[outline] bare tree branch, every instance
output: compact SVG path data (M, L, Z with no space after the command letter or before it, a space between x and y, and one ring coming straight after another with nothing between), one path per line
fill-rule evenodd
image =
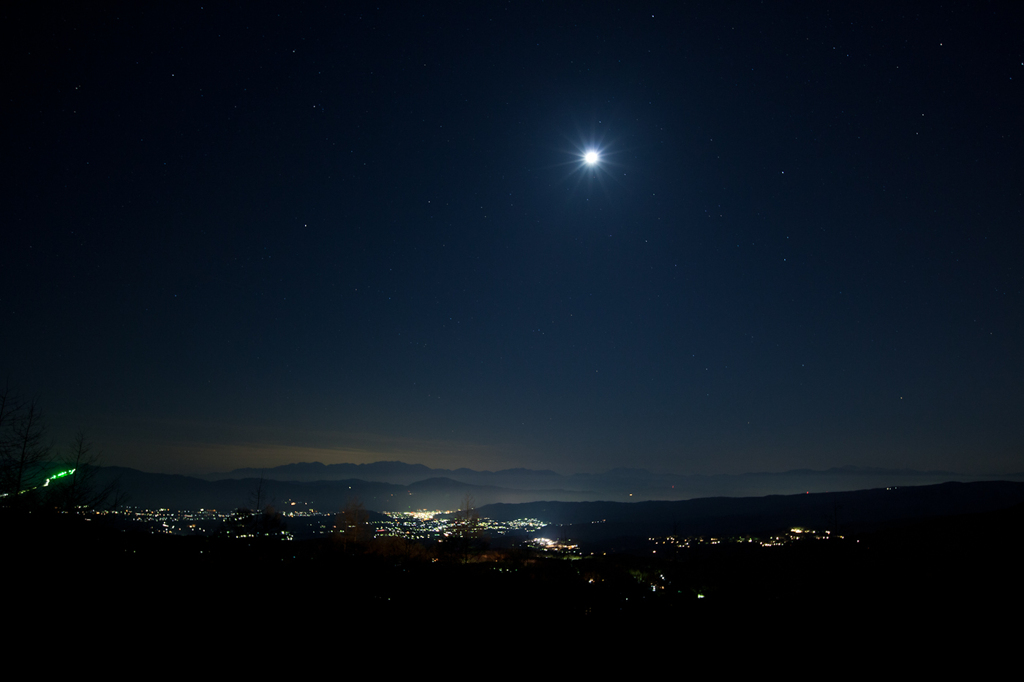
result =
M28 503L26 496L33 496L35 487L41 483L40 477L44 465L50 453L51 447L44 442L45 432L41 413L35 400L31 400L27 408L22 408L16 418L11 418L10 437L3 450L0 465L5 506L20 508Z

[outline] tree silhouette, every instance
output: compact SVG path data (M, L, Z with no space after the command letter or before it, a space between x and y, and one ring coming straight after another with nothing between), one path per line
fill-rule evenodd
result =
M286 525L281 516L272 505L267 504L269 494L265 478L262 472L255 487L250 494L251 507L241 507L235 510L229 518L223 522L216 534L221 537L280 538L286 537Z
M373 536L369 524L369 516L362 503L357 497L348 501L345 508L336 516L335 531L335 536L342 544L343 548L347 550L362 546Z
M23 402L11 387L9 378L0 392L0 496L5 506L11 503L10 494L19 492L15 482L14 466L16 447L16 440L14 426L22 417L24 406Z
M236 510L221 524L216 533L217 537L238 538L276 538L280 539L286 537L286 525L280 515L273 507L268 505L261 513L244 507Z
M36 399L26 402L11 386L8 379L0 389L0 507L16 510L28 510L42 505L66 511L74 509L95 509L102 506L117 507L124 503L126 496L120 491L116 480L100 488L96 484L100 455L94 451L83 432L79 431L67 451L55 460L52 456L53 446L46 440L46 427Z
M60 460L63 470L68 473L48 488L47 501L49 505L65 511L80 510L90 510L102 507L116 508L125 503L126 496L119 488L118 480L114 480L102 487L97 487L96 480L101 454L93 451L93 445L86 438L83 431L78 431L67 452Z
M267 500L268 492L265 483L265 468L261 473L261 475L255 487L250 494L250 507L257 511L263 510L267 505Z
M0 417L0 482L3 505L10 508L23 509L34 505L39 496L36 487L43 483L43 473L52 448L45 441L45 430L41 413L35 400L30 401L27 405L20 400L7 383L1 396L3 413Z
M483 531L475 505L475 501L473 497L467 494L462 503L460 509L456 512L451 529L448 535L448 541L451 551L464 563L468 563L471 554L481 547L483 539Z

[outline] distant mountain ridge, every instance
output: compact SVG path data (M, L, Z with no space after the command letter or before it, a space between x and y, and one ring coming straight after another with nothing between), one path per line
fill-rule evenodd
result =
M997 478L1008 480L1024 480L1024 476L973 476L944 471L922 471L851 466L835 467L824 471L801 469L782 472L756 472L740 474L697 475L657 474L640 468L616 468L604 473L563 475L550 470L511 469L495 471L476 471L468 468L450 469L434 469L421 464L409 464L398 461L383 461L365 464L325 464L318 462L295 463L266 469L246 468L201 477L208 481L260 477L280 481L305 482L358 479L365 481L404 486L429 478L446 478L462 484L494 487L523 492L560 491L570 496L546 499L579 499L579 493L587 498L629 501L656 500L673 500L720 496L752 496L847 490L906 485L926 485L954 481L967 482Z
M301 482L262 479L262 499L283 511L318 511L332 514L357 499L370 511L455 510L471 495L481 516L502 520L533 517L561 527L560 533L588 542L617 543L617 538L640 538L667 534L706 535L774 532L797 524L819 529L838 528L842 531L884 528L888 524L949 515L993 511L1024 503L1024 481L951 482L916 486L897 486L840 491L780 495L714 496L694 499L637 501L635 497L561 490L527 491L469 484L445 477L435 477L404 485L356 480ZM131 497L131 506L185 510L214 509L225 511L250 505L258 479L230 479L210 481L179 475L153 474L117 467L102 467L97 478L100 484L115 477Z
M532 478L560 478L559 474L549 470L542 471L517 468L498 471L477 471L467 468L451 469L433 469L421 464L409 464L399 461L379 461L373 463L357 464L343 463L326 465L320 462L305 462L288 464L265 469L251 468L241 468L225 473L216 473L200 476L208 480L218 480L232 478L257 478L263 476L277 480L311 481L316 480L338 480L350 478L360 478L364 480L394 483L401 485L431 477L449 477L455 480L474 477L509 477L522 476Z
M371 511L410 511L422 509L456 510L468 494L474 498L475 504L506 503L514 504L544 499L575 501L599 499L594 494L554 489L527 491L461 482L448 477L433 476L405 485L353 478L336 480L298 481L281 481L265 476L261 484L258 477L209 481L190 476L149 473L122 467L101 467L97 474L97 484L105 484L117 479L121 489L130 494L129 505L140 508L187 510L209 509L226 510L253 506L254 490L262 484L262 499L279 509L316 510L332 514L345 507L349 501L358 500Z

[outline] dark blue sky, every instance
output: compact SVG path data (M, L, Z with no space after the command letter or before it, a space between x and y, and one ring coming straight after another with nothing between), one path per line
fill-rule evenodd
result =
M4 15L3 245L0 249L0 368L45 408L55 440L84 427L109 461L155 471L206 471L316 459L325 462L397 459L437 466L550 468L565 473L623 466L702 473L855 465L1002 473L1024 469L1024 316L1022 254L1024 25L1014 3L893 4L533 3L300 6L295 3L89 8ZM583 168L583 150L601 150L599 166Z

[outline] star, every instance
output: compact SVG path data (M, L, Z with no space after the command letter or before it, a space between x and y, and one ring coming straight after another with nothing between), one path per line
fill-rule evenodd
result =
M584 157L584 161L590 166L596 165L599 160L599 156L598 152L592 150L585 153Z

